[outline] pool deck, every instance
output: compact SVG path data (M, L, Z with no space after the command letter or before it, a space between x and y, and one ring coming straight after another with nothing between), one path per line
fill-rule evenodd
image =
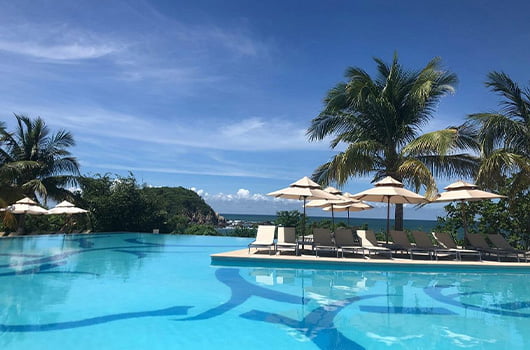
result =
M212 254L211 257L213 263L247 264L272 263L289 266L298 265L322 265L323 267L327 265L339 265L344 268L360 266L372 267L377 266L398 266L402 267L407 266L453 268L503 268L530 269L530 262L501 262L489 260L467 260L463 261L447 260L410 259L401 257L397 258L375 258L349 257L321 256L317 257L309 252L305 252L297 256L291 253L273 254L269 255L267 250L257 251L253 249L248 254L248 249L243 249L221 253Z

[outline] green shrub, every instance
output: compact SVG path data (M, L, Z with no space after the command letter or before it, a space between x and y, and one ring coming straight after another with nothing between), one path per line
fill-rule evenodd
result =
M218 234L213 225L209 225L193 224L184 230L184 234L191 235L202 235L217 236Z

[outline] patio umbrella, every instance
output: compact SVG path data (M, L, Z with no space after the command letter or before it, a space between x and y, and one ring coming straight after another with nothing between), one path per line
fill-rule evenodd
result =
M428 202L425 197L408 190L404 188L402 183L391 177L389 175L375 184L375 187L359 193L352 195L356 199L374 202L380 202L387 203L387 208L386 243L388 244L390 204L407 204L405 203L414 204L424 203Z
M25 197L4 209L4 210L13 214L22 214L18 223L17 233L23 234L24 230L25 214L36 215L43 215L48 213L48 211L38 205L38 203L27 197Z
M334 205L347 205L353 203L352 199L347 198L341 195L343 192L333 187L329 186L323 190L335 196L335 199L316 199L311 201L307 203L307 207L320 207L324 208L327 207L331 207L332 217L332 228L334 228L334 211L333 209Z
M63 201L55 206L55 207L49 210L48 209L48 214L73 214L86 213L89 211L77 207L73 204L67 201Z
M458 181L451 184L444 188L446 191L439 194L437 199L433 202L442 202L459 201L463 203L467 201L474 201L494 199L502 198L506 198L506 196L496 194L480 190L479 190L477 185L469 183L462 181ZM467 235L467 223L465 215L465 207L466 206L462 205L462 216L464 232L464 237L468 236Z
M320 185L313 181L307 177L304 177L299 180L291 184L289 187L268 193L267 195L279 198L303 200L303 229L305 234L305 232L306 203L307 199L336 199L335 196L321 189Z
M326 211L334 211L339 212L346 211L347 213L347 221L349 227L350 225L350 212L355 212L373 209L374 208L370 205L358 200L352 199L349 200L355 201L350 204L340 205L339 204L332 206L324 207L323 210ZM348 198L348 192L343 195L347 198Z
M48 213L47 210L39 206L37 202L34 201L27 197L25 197L4 209L13 214L22 214L43 215Z

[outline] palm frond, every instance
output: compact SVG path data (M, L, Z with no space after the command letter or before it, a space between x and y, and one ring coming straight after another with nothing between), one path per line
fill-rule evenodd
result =
M432 155L437 155L442 156L450 154L456 151L463 151L467 150L474 151L479 151L479 146L476 141L476 130L469 124L464 124L458 127L452 127L424 134L411 141L410 143L403 147L402 152L403 155L411 156Z
M378 144L367 142L364 143L350 144L344 152L341 152L334 156L331 161L322 165L314 172L313 177L317 182L326 185L333 183L344 185L351 176L361 176L366 175L373 171L378 163Z
M479 133L478 136L481 141L483 152L487 154L496 148L501 147L519 149L523 150L528 147L529 137L529 132L528 127L524 124L512 119L507 115L495 113L479 113L469 115L470 120L480 125Z
M427 190L425 195L429 198L433 198L437 192L437 188L435 180L429 168L422 162L416 159L409 158L404 161L399 167L397 171L405 182L413 186L414 190L418 193L423 186Z
M485 85L490 88L495 92L500 94L506 99L501 102L504 113L513 118L520 118L526 121L530 120L530 100L524 98L525 96L523 92L516 82L514 82L505 72L495 72L495 71L488 74L488 79Z
M416 156L415 158L425 164L431 171L433 175L438 178L454 179L455 177L466 178L473 178L476 174L481 160L477 157L469 154L462 153L464 154L455 154L443 156L435 155L430 155Z
M499 149L494 151L486 157L483 158L477 176L477 182L489 188L495 188L496 184L502 183L506 175L520 173L524 176L530 177L530 160L527 158L515 153L509 152L504 149Z

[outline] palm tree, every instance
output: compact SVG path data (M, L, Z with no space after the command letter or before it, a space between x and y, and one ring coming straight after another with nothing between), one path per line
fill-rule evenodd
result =
M330 145L333 149L342 144L346 144L346 149L338 153L328 162L316 169L313 175L315 180L325 185L335 181L339 186L344 184L352 177L374 175L373 182L386 176L391 176L412 186L418 191L425 186L427 196L433 196L437 191L434 176L451 176L458 175L469 177L473 175L477 161L475 157L460 151L467 149L477 149L474 137L474 130L469 124L420 135L420 130L432 117L440 98L453 92L457 79L455 74L441 70L440 58L434 58L420 71L407 71L399 63L396 53L390 66L376 57L377 75L373 78L361 68L351 67L346 70L347 82L340 83L330 90L326 96L324 109L312 122L307 132L310 141L321 140L328 136L333 136ZM395 213L395 221L396 229L403 229L403 206L398 204Z
M485 85L505 99L501 102L502 110L497 113L478 113L469 115L470 121L479 128L478 135L481 150L482 160L477 177L477 182L488 188L496 189L504 183L504 177L509 175L513 176L513 182L511 188L512 194L522 190L527 190L530 186L530 87L522 88L506 74L502 72L490 72Z
M77 161L67 149L75 144L72 136L68 131L60 130L52 135L44 121L39 117L33 120L25 116L15 114L17 121L17 128L12 134L4 128L0 128L0 184L5 187L9 185L10 191L20 195L24 195L34 199L41 197L46 201L48 197L59 200L69 197L69 192L63 187L74 182L79 173L79 167Z

